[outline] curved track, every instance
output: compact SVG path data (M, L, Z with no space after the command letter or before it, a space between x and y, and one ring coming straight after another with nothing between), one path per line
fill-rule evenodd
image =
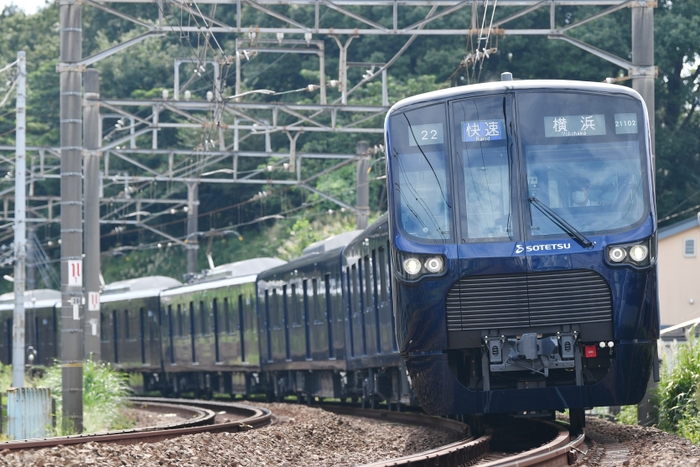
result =
M325 405L324 409L338 414L377 419L395 423L427 426L460 433L465 439L438 448L408 456L369 464L364 467L415 466L446 466L475 465L491 467L514 466L545 466L550 467L571 465L585 449L585 435L571 436L566 425L559 423L531 420L507 421L488 428L482 437L468 437L468 426L458 421L420 414ZM234 403L194 400L137 397L130 399L134 407L159 412L177 413L189 419L179 423L103 433L16 441L0 443L0 450L35 449L92 442L126 444L160 441L184 435L200 433L240 432L271 425L274 416L269 410ZM215 424L216 415L223 412L238 417L236 421Z
M129 444L143 442L155 442L184 435L206 432L216 433L223 432L239 432L262 427L271 424L272 416L269 410L232 403L176 399L131 397L133 406L159 412L176 412L191 417L184 422L133 429L91 434L86 434L58 437L12 441L0 443L0 450L36 449L56 446L80 444L90 442ZM216 413L222 411L236 415L241 418L235 421L223 423L215 423Z
M449 466L472 465L492 467L519 466L548 467L567 466L573 464L585 448L585 434L572 436L567 425L560 423L536 420L516 420L517 428L487 428L483 436L476 438L467 436L468 429L465 424L449 419L406 413L334 407L326 409L336 413L381 419L400 423L421 425L456 431L465 434L465 439L442 447L408 456L369 464L362 467L431 466ZM510 452L491 452L507 448Z

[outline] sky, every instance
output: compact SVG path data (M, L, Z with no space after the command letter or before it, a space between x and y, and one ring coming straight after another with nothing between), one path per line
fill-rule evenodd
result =
M7 6L14 4L18 6L20 10L24 11L27 14L32 14L37 12L39 8L43 8L46 4L46 0L0 0L0 12Z

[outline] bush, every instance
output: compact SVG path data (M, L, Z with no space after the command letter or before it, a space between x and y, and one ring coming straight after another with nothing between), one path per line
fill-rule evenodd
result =
M83 367L83 417L84 432L91 433L112 429L119 429L128 428L132 422L124 415L123 410L126 404L126 398L130 393L126 374L112 370L108 364L86 361ZM56 426L58 435L71 434L74 430L62 421L62 371L60 365L54 365L47 370L43 377L33 381L33 386L49 387L52 394L56 399Z
M700 421L698 417L700 401L700 344L695 336L695 331L693 327L687 335L687 345L680 345L675 355L675 361L672 368L663 372L658 387L659 428L665 431L675 433L692 440L700 440Z

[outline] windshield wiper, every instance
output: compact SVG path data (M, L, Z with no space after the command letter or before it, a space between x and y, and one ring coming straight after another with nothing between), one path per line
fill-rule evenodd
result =
M531 204L538 208L544 215L578 242L582 246L585 248L589 248L595 245L578 230L570 224L562 217L534 196L532 196L527 199Z

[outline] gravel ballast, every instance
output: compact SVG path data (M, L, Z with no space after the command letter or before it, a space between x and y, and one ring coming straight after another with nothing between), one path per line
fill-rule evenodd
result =
M353 466L395 458L441 446L458 440L460 435L432 429L338 415L302 405L257 403L253 405L269 408L280 422L276 425L243 433L198 434L150 444L126 445L88 443L83 445L17 452L3 452L0 458L0 466L136 466L140 467L161 466ZM586 430L591 436L589 453L577 461L576 466L599 467L623 466L658 467L700 467L700 448L688 441L653 428L621 425L589 417Z

